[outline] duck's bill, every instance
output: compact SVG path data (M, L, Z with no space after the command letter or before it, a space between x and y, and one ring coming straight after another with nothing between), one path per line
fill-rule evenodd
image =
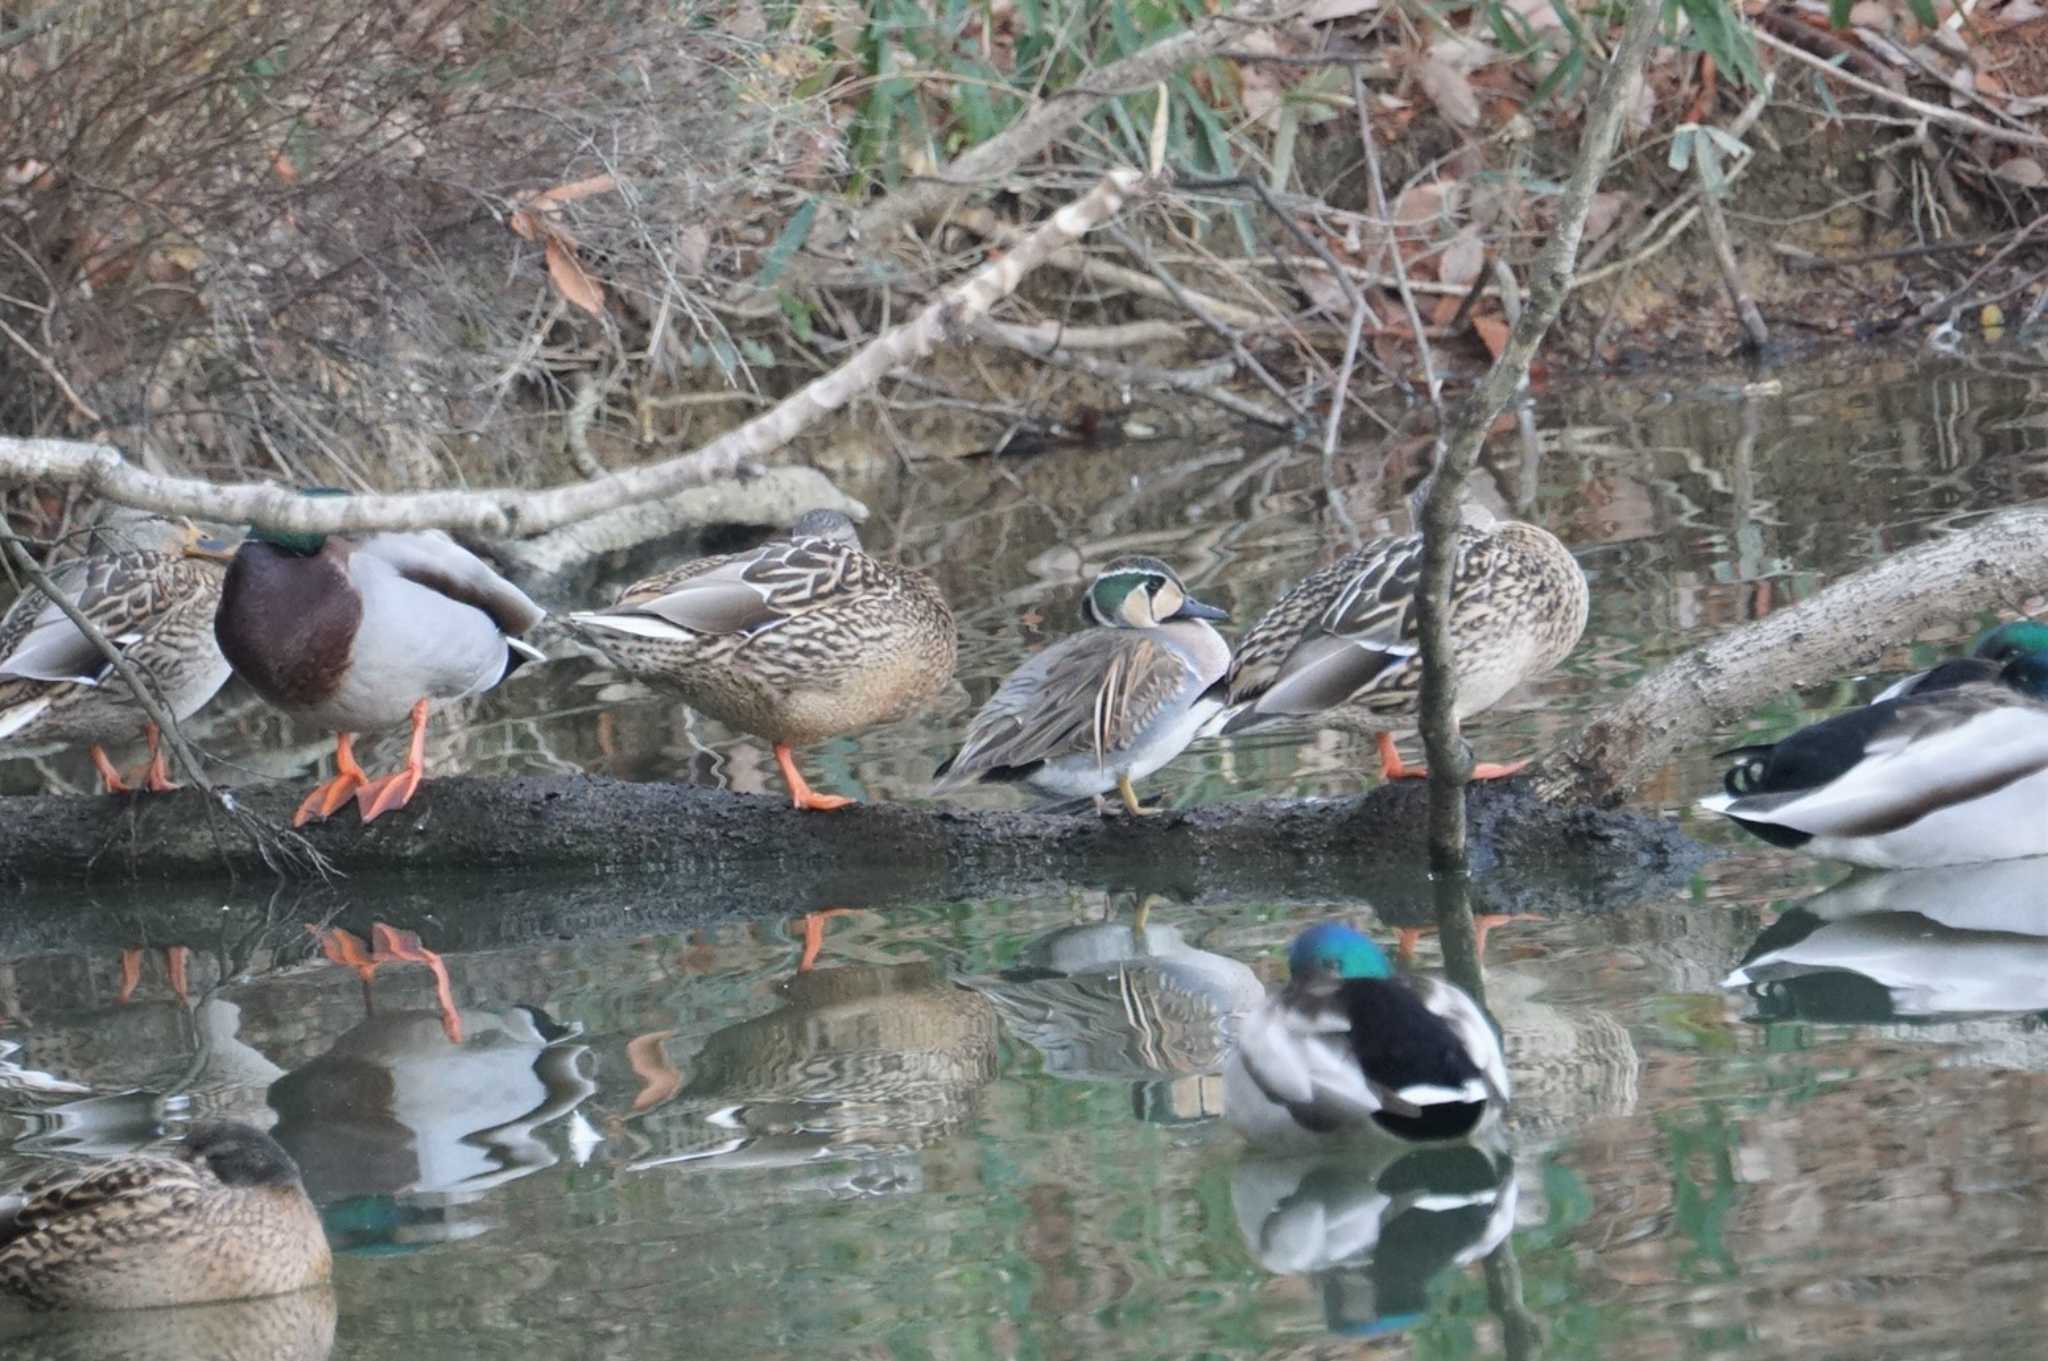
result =
M1187 597L1174 617L1218 621L1228 621L1230 616L1227 610Z

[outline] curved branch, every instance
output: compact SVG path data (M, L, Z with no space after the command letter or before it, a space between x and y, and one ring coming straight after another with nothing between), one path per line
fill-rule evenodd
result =
M1805 600L1702 645L1633 687L1625 698L1604 710L1562 748L1543 759L1534 772L1537 792L1548 800L1610 806L1671 761L1673 752L1696 747L1718 726L1749 713L1787 689L1876 664L1886 647L1991 607L2021 608L2048 576L2048 509L2021 509L1999 513L1966 530L1905 550L1829 585Z
M0 437L0 482L67 482L115 502L168 515L319 533L376 530L456 529L488 538L526 537L729 475L778 449L820 419L871 388L896 369L919 361L1014 290L1038 264L1109 219L1146 180L1136 170L1118 169L965 279L948 288L913 318L876 337L836 370L813 381L765 413L691 453L590 481L541 490L449 491L308 499L287 488L251 483L220 485L198 479L158 476L128 462L117 448L73 441Z

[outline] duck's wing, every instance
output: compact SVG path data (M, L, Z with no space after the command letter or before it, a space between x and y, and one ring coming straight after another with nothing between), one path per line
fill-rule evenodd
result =
M137 551L109 555L72 564L57 575L55 583L118 649L139 641L160 616L175 604L186 573L167 555ZM0 622L0 686L9 680L97 685L112 668L59 605L37 590L26 591ZM192 571L211 570L193 561Z
M1963 657L1948 660L1930 669L1906 676L1877 694L1870 702L1874 705L1916 694L1927 694L1972 683L1998 681L2002 669L2000 664L1985 658Z
M29 1251L32 1243L38 1257L64 1253L72 1242L83 1246L115 1237L125 1246L143 1244L169 1233L189 1219L212 1184L210 1173L181 1159L155 1156L131 1156L93 1167L58 1169L23 1186L22 1200L9 1220L0 1221L0 1266L13 1254Z
M838 605L858 594L885 584L884 569L856 546L820 537L771 542L754 551L686 563L627 586L609 609L577 615L578 622L656 637L755 635L767 632L800 615Z
M1224 725L1227 732L1263 718L1314 715L1348 703L1373 707L1374 695L1388 695L1390 707L1402 707L1419 684L1420 584L1424 544L1419 534L1376 541L1307 579L1263 617L1242 642L1227 681L1227 703L1247 706ZM1483 594L1495 568L1495 540L1475 528L1460 528L1451 591L1461 613ZM1326 597L1328 602L1313 622L1302 628L1303 605Z
M1169 644L1143 630L1097 628L1070 637L1040 653L1008 677L973 719L959 752L939 768L940 789L974 778L1020 778L1046 760L1088 754L1106 766L1111 755L1128 749L1188 686L1192 672L1185 657Z
M1467 993L1444 980L1422 975L1409 975L1402 980L1420 999L1427 1010L1444 1022L1485 1083L1491 1099L1502 1102L1509 1100L1511 1086L1497 1029Z
M1360 1123L1390 1105L1399 1113L1413 1115L1418 1111L1367 1077L1352 1051L1350 1017L1329 989L1310 992L1295 986L1245 1018L1237 1036L1239 1062L1255 1087L1269 1101L1281 1107L1305 1130L1322 1134Z
M382 560L404 578L459 603L466 604L488 615L503 634L516 637L539 624L546 614L533 600L489 565L441 530L414 532L373 534L354 544L354 554Z
M1782 827L1807 836L1872 837L1904 828L1941 809L1965 804L2048 769L2048 707L2001 685L1967 684L1852 710L1802 730L1771 747L1751 748L1724 779L1725 793L1701 801L1701 807L1750 823Z

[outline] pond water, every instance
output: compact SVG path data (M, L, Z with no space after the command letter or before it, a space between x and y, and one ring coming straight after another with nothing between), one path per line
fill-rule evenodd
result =
M1719 778L1711 748L1683 753L1640 798L1726 853L1668 896L1494 927L1484 964L1518 1088L1510 1147L1494 1156L1286 1162L1252 1156L1216 1119L1221 1016L1277 971L1294 931L1336 914L1374 925L1372 902L1150 902L1142 951L1129 899L1085 887L1033 900L836 907L809 968L795 920L640 927L679 886L622 878L615 925L565 933L540 916L446 957L464 1042L448 1040L425 968L387 965L368 988L312 951L302 921L332 910L355 931L400 914L436 946L436 894L449 919L489 909L489 883L344 886L308 901L221 887L218 928L173 941L110 908L101 947L0 959L0 1187L54 1158L128 1150L204 1114L266 1126L299 1158L340 1255L331 1295L2 1330L8 1358L925 1357L1613 1357L1991 1355L2035 1350L2048 1227L2034 1156L2048 1141L2048 865L1864 879L1739 841L1688 810ZM1532 445L1497 440L1483 489L1499 506L1557 529L1593 580L1592 627L1567 666L1471 726L1488 760L1533 753L1668 656L1977 513L2048 496L2048 413L2035 356L2001 351L1958 361L1865 352L1773 377L1772 387L1612 385L1547 401ZM1356 526L1385 526L1421 450L1377 447L1339 458L1180 442L927 472L856 488L874 507L869 546L935 568L962 617L962 692L939 715L808 753L815 784L872 798L917 799L969 710L1025 652L1068 630L1085 572L1117 551L1157 552L1244 623ZM437 722L437 769L577 770L775 789L766 750L567 660ZM1353 791L1371 780L1370 747L1337 734L1264 734L1191 752L1153 782L1174 803ZM1959 645L1983 622L1963 617L1934 637L1901 641L1882 672L1788 695L1717 742L1782 734ZM204 740L247 771L306 778L322 744L229 697ZM62 756L0 766L0 789L85 783L83 767ZM71 911L54 896L12 910Z

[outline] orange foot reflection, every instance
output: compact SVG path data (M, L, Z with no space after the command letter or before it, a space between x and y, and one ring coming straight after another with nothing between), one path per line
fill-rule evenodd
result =
M822 948L826 922L832 918L851 914L853 910L845 908L829 908L804 914L799 922L803 947L797 971L803 973L812 969Z
M1529 914L1482 914L1474 917L1476 949L1483 959L1489 932L1496 927L1519 922L1531 922L1543 920L1540 916ZM1410 965L1421 936L1427 932L1434 932L1436 928L1407 927L1397 930L1396 960L1404 966Z
M188 982L189 946L167 946L162 949L167 980L173 992L184 1006L191 1007ZM141 979L143 952L142 947L130 947L122 951L120 970L120 987L116 1000L123 1005L130 1003Z
M441 956L423 946L416 932L398 930L381 923L372 923L372 947L366 950L361 940L346 930L308 925L307 929L319 942L324 955L333 962L354 970L363 984L366 1011L370 1009L372 980L377 969L390 962L412 962L424 964L433 973L443 1029L451 1043L462 1044L463 1035L459 1013L453 1000L449 977Z

